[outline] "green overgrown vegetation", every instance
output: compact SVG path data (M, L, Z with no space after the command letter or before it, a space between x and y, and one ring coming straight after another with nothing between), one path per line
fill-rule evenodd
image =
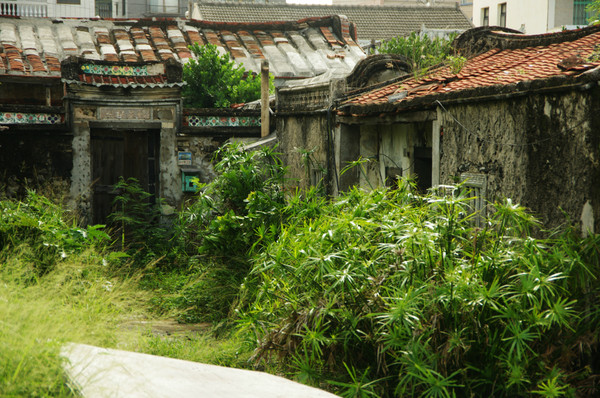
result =
M237 65L230 57L228 53L219 53L215 45L209 44L202 46L195 43L189 48L198 59L191 59L183 68L183 79L187 84L183 87L184 104L189 107L204 108L215 108L228 107L233 104L247 102L259 99L261 95L261 85L260 76L248 71L241 65ZM273 76L270 74L270 87L273 91Z
M32 191L23 201L0 201L0 357L2 361L0 368L0 395L20 397L53 396L70 396L73 392L66 384L61 370L60 347L69 340L108 346L115 345L114 318L126 312L129 305L138 296L132 291L129 280L115 277L106 271L113 255L101 252L100 248L109 236L98 226L79 228L62 208Z
M530 231L539 226L524 209L508 201L497 204L484 229L473 228L468 215L468 199L413 195L411 186L403 182L396 190L365 193L354 190L321 209L319 216L284 226L277 241L255 258L255 265L245 284L239 322L257 344L254 358L257 363L275 361L302 381L315 385L332 384L343 396L423 396L427 397L476 396L556 396L549 392L557 387L566 396L588 396L598 383L597 357L599 316L598 282L600 238L579 239L570 230L543 240L530 237Z
M588 22L591 24L596 24L599 22L600 16L600 0L595 0L591 2L586 6L586 12L588 16Z
M324 198L318 190L287 192L283 190L285 173L274 149L246 152L231 144L219 150L216 168L220 177L201 187L192 201L168 222L157 218L158 204L152 204L132 181L121 182L121 211L112 216L120 231L112 241L99 226L82 228L68 221L66 212L33 193L24 202L2 202L1 242L0 299L11 304L3 307L0 325L0 357L10 359L1 376L3 390L16 395L42 396L71 394L61 374L58 352L62 343L72 341L127 348L171 357L267 370L350 397L451 397L496 396L589 397L599 393L600 236L581 237L573 230L545 231L525 209L507 200L494 204L481 229L473 226L470 199L457 193L451 196L419 195L409 181L401 181L395 189L366 192L354 189L334 199ZM184 322L211 321L218 339L210 335L181 339L150 335L122 338L117 324L132 314L175 317Z
M443 65L450 65L451 71L455 74L459 73L467 59L456 54L452 46L452 42L457 35L452 33L448 39L437 37L431 38L426 35L420 36L417 32L412 32L408 37L396 37L382 43L376 50L380 53L404 55L412 64L412 71L416 77L420 77L424 75L431 69Z

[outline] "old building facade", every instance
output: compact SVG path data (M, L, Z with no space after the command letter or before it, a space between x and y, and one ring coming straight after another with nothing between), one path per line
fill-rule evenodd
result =
M262 60L269 61L276 82L305 78L331 70L349 72L364 54L352 37L352 24L344 17L335 16L296 22L246 24L212 23L165 18L135 20L0 18L0 170L0 195L11 198L24 195L25 191L59 180L68 185L72 207L78 209L85 222L102 222L110 211L115 193L110 189L120 177L137 179L144 189L163 201L166 211L180 204L185 194L195 190L188 185L194 176L206 181L212 175L210 160L215 149L228 139L234 137L260 137L260 110L183 110L182 87L182 67L194 56L187 47L193 43L216 45L218 50L252 71L259 68Z
M564 28L571 28L587 26L589 14L586 12L586 8L593 0L531 0L527 1L517 0L473 0L473 23L477 26L500 26L518 30L528 34L537 34L560 30Z
M430 176L421 175L417 169L419 144L407 142L401 151L395 150L394 159L412 165L407 171L421 180L430 179L432 186L464 184L477 198L476 207L482 214L495 202L508 198L529 208L548 227L570 222L585 232L594 232L594 221L600 216L600 187L599 139L596 133L600 119L596 111L600 97L600 66L596 54L600 39L599 26L547 35L530 36L479 28L467 32L457 39L455 46L470 58L460 70L453 70L452 66L443 67L422 78L410 78L375 88L369 88L343 101L338 108L338 121L342 124L372 124L383 138L388 130L422 126L425 147L431 147ZM383 153L389 146L381 137L378 152ZM375 169L383 169L382 161L375 157ZM399 130L393 134L401 141L403 133ZM374 176L371 184L379 183ZM357 178L356 183L364 184Z

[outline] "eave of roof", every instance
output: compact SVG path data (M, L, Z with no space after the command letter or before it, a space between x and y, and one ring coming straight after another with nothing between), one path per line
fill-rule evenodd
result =
M499 98L515 95L522 95L534 91L555 90L586 84L600 79L600 61L597 57L596 47L600 42L600 28L589 28L586 35L582 35L574 40L556 41L551 45L499 50L494 49L470 58L458 73L453 73L451 66L444 66L433 71L423 78L411 78L361 92L343 100L338 108L340 115L359 115L398 112L410 109L433 107L437 101L466 101L487 98Z
M73 80L63 79L63 83L78 85L89 85L98 87L102 87L109 86L121 88L166 88L181 87L185 85L185 82L167 83L140 83L133 81L126 80L121 82L104 81L92 81L88 82L79 80Z

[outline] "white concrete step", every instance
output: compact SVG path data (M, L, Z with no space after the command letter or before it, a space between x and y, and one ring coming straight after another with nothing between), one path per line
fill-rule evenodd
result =
M86 398L171 398L201 397L206 398L279 398L335 398L333 394L266 373L211 365L151 355L79 344L67 344L60 354L66 358L65 369L72 385Z

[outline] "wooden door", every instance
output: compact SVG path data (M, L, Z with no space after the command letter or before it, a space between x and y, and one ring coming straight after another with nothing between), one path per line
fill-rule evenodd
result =
M113 211L113 201L116 195L113 187L121 178L137 178L143 190L153 194L157 193L158 149L158 131L152 130L131 130L93 129L91 133L91 149L93 192L92 205L92 220L94 224L106 224L108 215Z

